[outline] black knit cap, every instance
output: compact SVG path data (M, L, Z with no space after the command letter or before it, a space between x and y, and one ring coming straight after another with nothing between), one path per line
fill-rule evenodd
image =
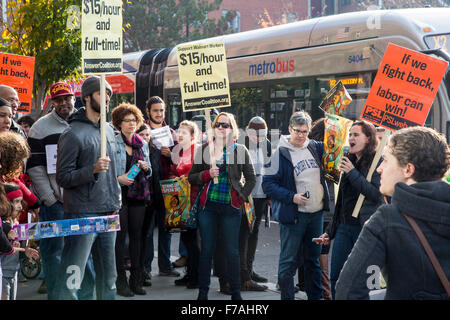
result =
M83 82L81 90L81 98L84 103L84 97L88 96L97 91L100 91L100 77L96 76L90 76ZM107 94L111 97L113 93L113 91L109 83L105 80L106 90Z

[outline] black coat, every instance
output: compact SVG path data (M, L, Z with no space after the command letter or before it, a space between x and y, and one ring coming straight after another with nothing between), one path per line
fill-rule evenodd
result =
M366 178L369 169L367 168L359 170L356 167L347 174L344 173L339 189L333 218L326 231L331 239L333 239L336 233L337 227L339 223L340 216L346 217L351 216L352 212L342 212L342 206L344 202L343 193L343 189L346 184L352 186L358 194L363 194L365 198L359 212L358 219L361 226L365 225L364 224L382 203L382 196L379 191L381 175L375 170L372 176L371 182L369 183ZM352 208L356 205L356 199ZM377 166L378 167L381 163L381 159Z
M435 254L447 277L450 278L450 184L443 181L417 183L409 186L403 183L396 184L391 204L380 206L364 226L357 241L342 270L336 285L336 299L369 299L368 279L378 267L387 283L385 299L401 300L412 299L448 299L444 289L426 253L417 236L405 218L400 212L402 211L413 218L421 229Z

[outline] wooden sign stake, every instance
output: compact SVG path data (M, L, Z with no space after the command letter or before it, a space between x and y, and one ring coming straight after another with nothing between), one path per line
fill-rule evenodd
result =
M215 162L214 153L214 151L213 130L210 115L210 111L209 109L205 109L205 114L207 131L209 146L210 157L211 163L211 167L215 167L216 166ZM216 184L218 183L218 179L216 176L213 180L213 183Z
M375 155L370 168L368 172L368 174L366 178L368 182L370 182L373 174L381 157L384 147L386 144L387 140L391 133L391 130L387 129L386 128L379 147ZM360 194L352 214L353 217L357 218L363 202L365 198L364 194Z

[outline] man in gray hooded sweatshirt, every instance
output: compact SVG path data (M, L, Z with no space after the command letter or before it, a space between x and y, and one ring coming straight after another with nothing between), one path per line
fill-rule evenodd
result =
M100 77L92 76L84 81L81 90L81 95L85 108L81 108L68 118L69 128L64 131L58 142L56 178L57 182L64 190L63 194L65 218L70 219L110 215L115 213L121 206L121 193L119 184L117 180L114 159L116 148L114 130L110 125L106 125L107 154L105 158L100 157ZM116 293L115 240L116 232L107 232L72 236L66 236L62 254L61 267L61 283L60 299L78 299L80 286L85 274L85 268L91 252L95 270L97 300L114 300ZM113 92L110 85L106 81L106 106L109 102ZM92 290L94 281L84 281L82 288L88 290Z

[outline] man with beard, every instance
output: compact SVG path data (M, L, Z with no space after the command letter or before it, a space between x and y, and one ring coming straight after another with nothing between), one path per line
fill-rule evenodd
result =
M26 139L26 135L22 127L13 120L18 108L21 104L18 95L17 91L13 88L9 86L5 85L0 85L0 98L2 98L9 102L9 103L11 107L12 115L11 122L10 131L23 135Z
M59 138L63 131L70 126L67 121L68 116L73 113L75 98L71 86L63 82L56 82L50 88L50 94L51 102L54 108L50 113L43 117L33 124L29 132L28 142L31 150L31 156L27 164L27 172L30 177L32 182L31 187L33 192L39 199L41 203L39 221L45 221L60 220L64 219L64 215L62 191L56 180L56 149ZM54 237L40 240L40 249L45 277L45 279L41 285L40 292L44 292L44 285L46 285L49 300L54 300L57 298L56 294L57 272L59 272L60 263L64 242L64 237ZM51 163L50 159L55 159Z
M160 157L160 172L153 172L152 185L154 186L152 194L153 198L150 211L154 213L154 218L158 226L158 264L160 276L172 276L177 277L181 274L174 270L170 260L170 256L171 234L165 230L165 211L163 198L159 186L159 180L169 179L170 169L172 164L171 155L171 148L163 146L159 149ZM147 123L152 129L157 129L167 125L164 119L165 115L166 106L163 100L159 96L154 96L149 98L146 104L146 111L149 118ZM146 272L145 276L148 281L150 277L151 263L153 259L153 223L151 223L148 235L147 234L146 244L150 244L146 248L145 268ZM175 131L170 129L175 145L177 139Z
M107 157L100 157L100 78L96 76L90 76L83 82L81 90L82 103L86 106L81 108L66 119L70 126L61 134L57 148L56 182L63 188L64 215L65 219L72 219L111 215L116 213L121 208L121 193L116 174L116 165L114 161L116 149L114 130L110 125L106 125ZM70 236L65 237L61 260L61 264L59 282L61 287L59 298L65 300L81 298L84 293L92 290L96 286L97 300L114 300L116 295L115 241L116 237L116 232L104 232ZM89 275L84 272L91 252L95 271L95 283ZM106 81L106 106L108 106L112 93L111 87Z

